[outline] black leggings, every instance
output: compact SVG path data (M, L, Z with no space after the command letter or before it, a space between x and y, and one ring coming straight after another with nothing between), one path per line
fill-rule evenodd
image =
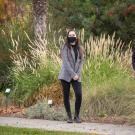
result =
M67 113L70 112L71 112L70 107L69 95L70 93L70 83L71 83L74 90L76 99L75 102L75 112L78 116L79 115L82 99L82 87L81 82L76 81L78 80L73 80L72 78L71 82L68 82L64 80L61 80L62 85L63 89L64 101L64 105Z

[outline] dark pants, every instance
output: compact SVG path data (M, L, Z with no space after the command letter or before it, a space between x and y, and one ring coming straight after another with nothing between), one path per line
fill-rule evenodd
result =
M73 80L72 78L71 82L68 82L64 80L61 80L62 85L63 89L64 101L64 105L67 113L70 112L71 112L70 107L69 95L70 93L70 83L71 83L74 90L76 99L75 102L75 111L76 115L79 115L81 105L82 99L82 87L81 82L76 81L78 80Z

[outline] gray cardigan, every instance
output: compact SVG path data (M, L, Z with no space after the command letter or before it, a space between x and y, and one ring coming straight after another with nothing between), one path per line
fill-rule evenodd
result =
M83 66L84 60L84 54L81 60L79 57L79 51L78 54L77 59L75 63L75 56L73 48L71 46L71 52L70 49L66 46L68 45L63 45L62 49L61 50L62 64L60 72L58 76L59 81L61 79L62 79L68 82L72 81L71 80L76 74L80 76L79 77L78 82L81 82L81 71Z

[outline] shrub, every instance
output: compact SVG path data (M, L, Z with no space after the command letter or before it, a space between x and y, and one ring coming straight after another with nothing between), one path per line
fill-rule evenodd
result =
M53 120L65 120L66 117L64 108L59 106L52 106L51 109L48 105L46 100L43 102L37 102L37 104L35 104L35 105L28 108L26 108L25 112L25 116L31 118L39 118Z

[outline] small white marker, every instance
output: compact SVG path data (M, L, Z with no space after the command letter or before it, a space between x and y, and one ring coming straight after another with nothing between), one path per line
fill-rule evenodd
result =
M53 101L52 100L48 100L48 105L51 107L53 103Z
M11 89L9 88L8 87L5 91L5 93L10 93Z

